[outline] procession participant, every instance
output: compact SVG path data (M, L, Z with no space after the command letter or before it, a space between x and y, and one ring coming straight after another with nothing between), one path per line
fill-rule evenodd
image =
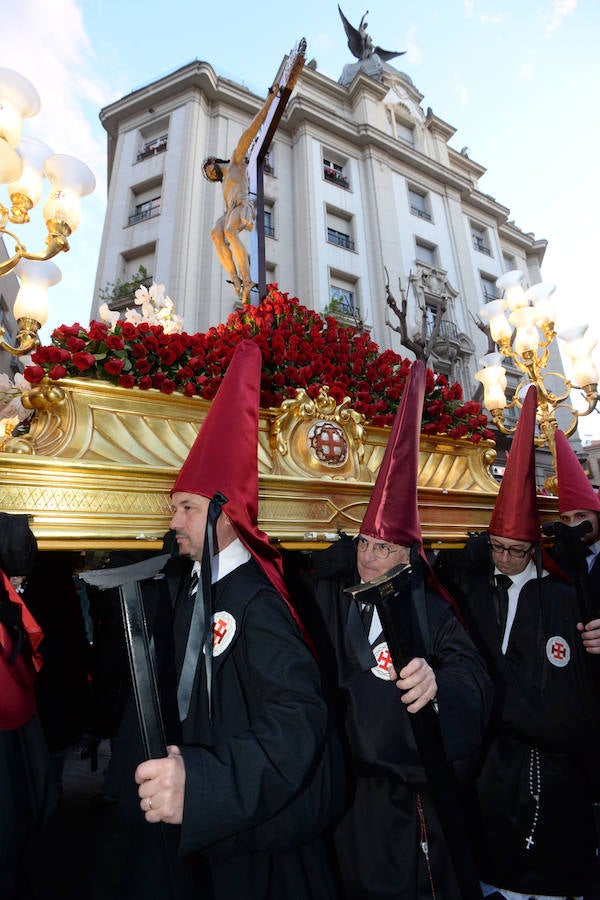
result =
M557 429L555 433L558 488L558 511L561 522L571 527L575 527L588 521L591 529L580 538L584 553L578 554L571 553L558 542L554 556L563 570L569 575L579 574L583 579L592 602L592 613L597 612L600 605L600 499L586 475L563 431ZM581 633L585 649L591 654L600 654L600 618L594 618L584 623L580 620L578 627Z
M257 442L261 355L258 346L247 339L238 346L222 383L172 489L173 527L180 555L169 563L164 586L175 594L170 662L174 677L173 704L165 709L170 740L167 757L142 761L135 773L146 830L158 832L157 823L166 823L167 840L177 844L173 868L177 896L262 900L330 898L336 896L322 835L343 795L343 762L322 693L319 668L289 601L283 581L279 555L257 526L258 494ZM161 859L146 853L133 886L133 896L169 896Z
M36 674L43 662L39 650L44 634L9 579L15 576L25 576L31 573L37 553L37 546L26 515L11 515L2 513L0 517L0 794L2 798L2 815L0 819L0 896L5 900L15 900L24 894L26 875L23 855L30 840L50 816L58 799L58 786L53 776L48 750L37 712L34 688Z
M496 699L485 760L477 779L473 828L484 895L517 899L582 896L589 884L595 848L589 771L586 765L587 747L597 739L597 707L582 640L577 628L578 618L575 591L540 545L541 534L536 495L534 442L537 393L533 385L526 395L488 530L488 555L481 566L472 564L479 554L468 553L469 564L453 570L453 590L473 639L485 658L494 683Z
M423 551L417 501L417 481L420 425L426 372L422 362L413 362L372 494L351 556L348 537L325 551L313 553L317 601L330 642L329 652L323 647L320 657L333 660L353 779L353 801L333 834L344 898L412 900L437 896L452 900L481 896L476 876L467 851L463 860L454 857L434 802L410 722L428 704L434 704L447 760L465 761L478 754L491 702L491 686L481 659L446 598L438 592ZM358 605L343 589L359 581L372 581L400 564L411 562L410 595L414 656L398 674L394 671L376 610L370 624L362 620ZM460 809L453 807L453 829L460 829Z

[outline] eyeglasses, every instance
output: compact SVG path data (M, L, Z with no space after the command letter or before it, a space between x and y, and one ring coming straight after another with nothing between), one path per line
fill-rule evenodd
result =
M510 557L516 559L524 559L531 551L533 545L531 545L526 549L514 547L508 547L490 540L490 545L492 553L499 554L505 553Z
M397 547L392 547L385 543L375 542L371 542L359 535L356 539L357 552L362 553L370 549L376 558L383 560L388 558L392 554L398 552L399 548Z

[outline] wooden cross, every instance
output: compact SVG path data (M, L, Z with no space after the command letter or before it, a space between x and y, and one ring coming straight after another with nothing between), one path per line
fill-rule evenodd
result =
M252 280L257 284L259 302L266 296L266 273L264 211L264 189L263 172L264 160L293 90L305 63L306 41L303 37L289 56L281 77L279 94L270 107L268 115L253 143L248 160L248 175L250 194L255 199L256 211L256 223L251 235L250 259Z

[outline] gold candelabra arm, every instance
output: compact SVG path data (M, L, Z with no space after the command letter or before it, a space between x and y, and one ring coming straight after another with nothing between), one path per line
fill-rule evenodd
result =
M510 435L515 433L516 427L510 427L505 424L503 414L505 409L509 408L515 405L514 402L505 407L496 409L490 411L493 419L494 423L500 432L506 435Z
M33 352L40 344L37 333L42 325L34 319L26 317L18 319L19 330L15 338L16 345L14 347L4 340L5 329L0 326L0 348L5 350L14 356L22 356Z
M9 236L14 242L14 254L0 264L0 278L14 269L21 259L37 261L44 261L52 258L62 251L67 252L70 248L67 239L71 232L69 226L65 223L52 220L47 223L49 232L46 238L46 250L39 254L29 253L26 248L15 235L6 228L0 227L0 234Z

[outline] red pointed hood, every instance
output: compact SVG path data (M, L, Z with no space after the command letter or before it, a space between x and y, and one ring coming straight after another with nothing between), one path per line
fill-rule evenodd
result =
M221 384L171 492L188 492L211 498L219 491L228 499L222 508L231 521L237 534L274 586L287 601L288 595L284 582L280 553L271 545L267 535L258 528L258 430L260 387L262 358L259 347L252 340L244 340L237 347Z
M386 449L360 530L362 534L388 542L411 547L416 542L421 544L422 538L418 511L417 488L420 430L426 381L426 370L422 361L415 361L411 367L394 421Z
M528 542L536 542L540 540L540 528L535 477L535 456L534 443L537 401L536 388L532 384L528 390L524 401L497 498L489 525L489 532L495 535Z
M558 510L560 515L571 510L577 509L594 510L600 512L600 499L586 475L577 457L564 433L558 429L555 434L558 487Z

